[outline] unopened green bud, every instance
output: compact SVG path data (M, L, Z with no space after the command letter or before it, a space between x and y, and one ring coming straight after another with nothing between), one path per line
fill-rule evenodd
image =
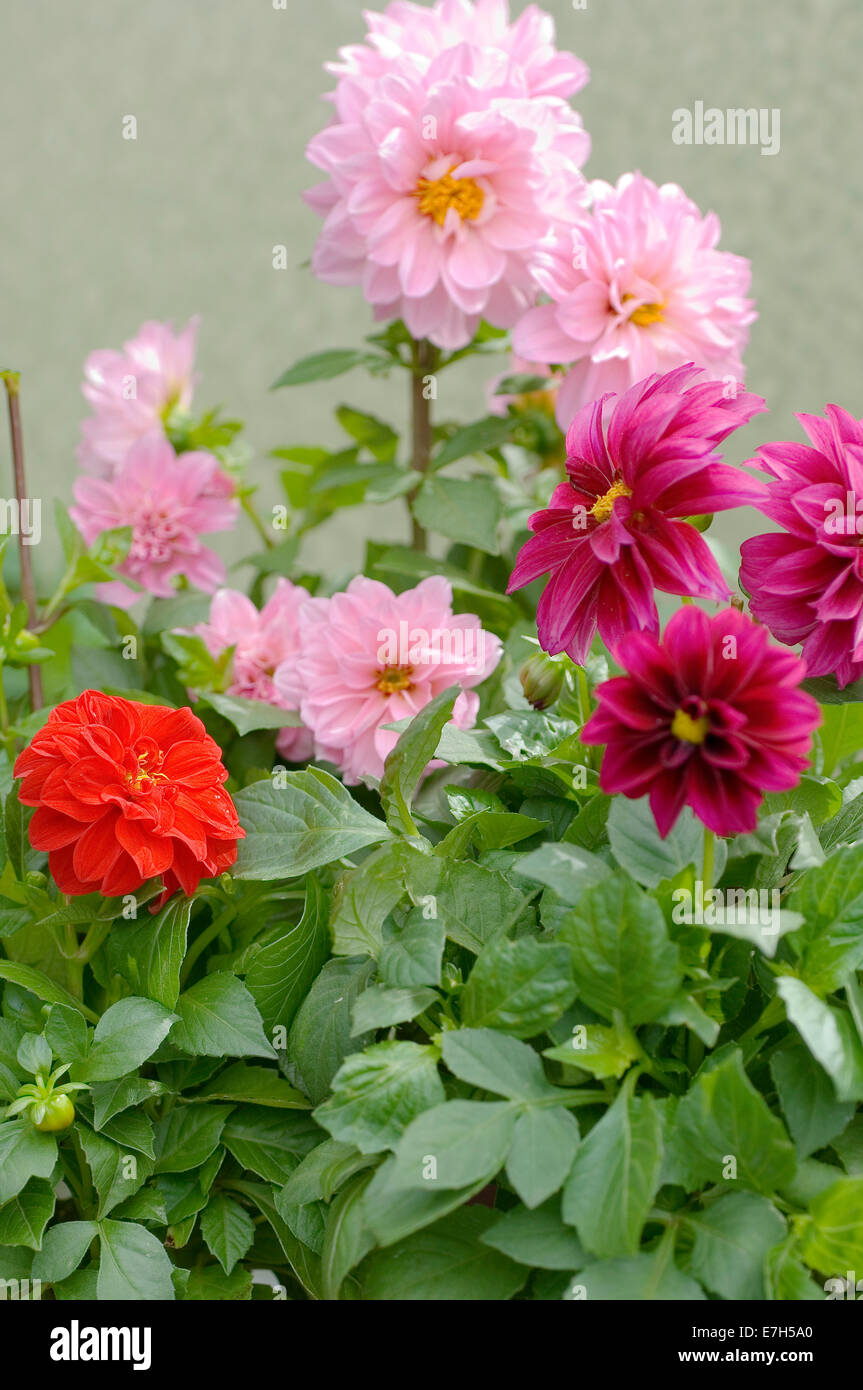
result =
M562 664L542 651L537 651L525 661L520 670L519 676L525 697L535 710L543 710L554 704L560 694L564 681L564 670Z

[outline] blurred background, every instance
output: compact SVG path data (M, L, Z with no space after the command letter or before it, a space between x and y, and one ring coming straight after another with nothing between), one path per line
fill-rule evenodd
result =
M320 284L306 268L319 223L299 194L319 177L303 158L307 140L329 117L321 95L333 85L321 64L365 32L359 0L288 0L286 10L255 0L0 0L0 124L0 365L20 369L30 492L44 500L43 540L34 557L43 589L59 567L59 546L50 517L50 498L71 499L80 422L86 412L80 388L83 359L95 347L119 347L145 319L200 316L198 408L216 404L245 421L263 506L281 499L272 447L338 440L331 409L344 401L404 425L407 383L353 376L272 394L268 387L296 357L328 347L357 345L373 326L361 293ZM558 47L574 50L592 68L592 81L575 99L594 144L586 175L611 180L636 167L658 182L677 181L702 209L719 213L723 248L750 257L758 312L746 358L748 386L766 397L771 410L729 441L727 457L739 463L767 438L797 437L793 411L819 411L832 400L863 417L863 315L855 298L863 236L863 170L859 147L863 6L855 0L590 0L544 0L557 21ZM771 157L752 146L683 146L672 142L672 111L698 102L717 107L780 108L781 148ZM408 540L402 506L340 514L305 542L303 563L345 579L361 562L366 535ZM474 419L485 413L485 373L476 362L442 377L439 416ZM716 523L720 538L733 545L759 525L755 516L737 513ZM249 527L215 543L231 562L259 548ZM12 491L5 419L0 437L1 494ZM273 270L273 246L287 246L288 269ZM127 115L137 119L137 140L122 138Z

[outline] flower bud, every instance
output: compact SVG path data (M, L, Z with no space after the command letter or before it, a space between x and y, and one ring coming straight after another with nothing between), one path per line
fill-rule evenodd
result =
M519 676L525 697L534 709L541 710L548 708L557 700L564 682L564 668L560 662L541 651L536 651L521 667Z

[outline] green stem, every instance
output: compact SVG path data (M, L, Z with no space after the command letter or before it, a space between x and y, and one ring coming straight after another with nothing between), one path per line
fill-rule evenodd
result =
M702 877L703 884L705 892L713 886L715 854L715 834L705 826L704 833Z
M258 514L248 494L243 494L241 498L241 506L246 515L260 536L266 548L271 550L276 545L273 537Z
M3 670L2 663L0 663L0 734L2 734L2 741L10 761L14 763L15 755L15 742L14 737L9 731L9 721L8 710L3 679Z
M2 374L7 393L15 491L19 507L19 523L24 501L28 495L26 481L19 397L20 383L19 373L5 370ZM23 527L19 524L19 551L21 594L28 611L28 627L32 628L37 620L37 604L32 565L31 547L26 542ZM41 671L37 663L27 666L27 671L31 708L35 712L44 704Z
M412 506L430 464L432 439L430 403L426 390L426 379L434 370L437 360L436 350L426 339L413 342L411 388L412 455L412 466L418 475L417 485L408 496L408 503L411 507L412 543L414 549L423 554L427 551L427 535L424 528L413 515Z

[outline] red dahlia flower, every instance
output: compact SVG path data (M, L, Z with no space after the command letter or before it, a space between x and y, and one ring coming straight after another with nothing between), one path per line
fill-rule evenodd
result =
M816 700L797 688L806 671L805 664L792 653L770 644L767 631L733 608L711 617L693 605L679 610L667 625L662 641L647 633L630 633L619 643L615 656L628 674L606 681L597 688L599 706L581 732L584 744L606 744L600 776L601 790L637 799L649 793L651 808L661 837L668 835L685 803L708 828L723 836L754 831L763 791L784 792L796 785L807 761L812 732L821 720Z
M767 489L739 469L721 462L715 446L766 406L761 398L738 389L737 383L710 380L691 364L659 375L652 375L617 396L611 393L580 409L566 436L568 480L555 489L548 507L529 518L533 535L521 549L508 588L509 593L547 574L550 579L539 601L537 619L540 644L550 654L565 652L578 664L584 663L596 630L610 648L630 629L659 630L654 590L718 600L728 599L730 591L702 535L685 518L761 501Z
M22 778L19 800L36 808L29 831L32 848L49 852L50 872L62 892L75 896L97 891L107 896L131 893L148 880L160 875L167 896L179 889L190 895L203 877L214 877L235 862L238 838L244 837L232 800L222 785L227 777L219 748L191 710L148 705L90 690L58 706L15 762L14 775Z

